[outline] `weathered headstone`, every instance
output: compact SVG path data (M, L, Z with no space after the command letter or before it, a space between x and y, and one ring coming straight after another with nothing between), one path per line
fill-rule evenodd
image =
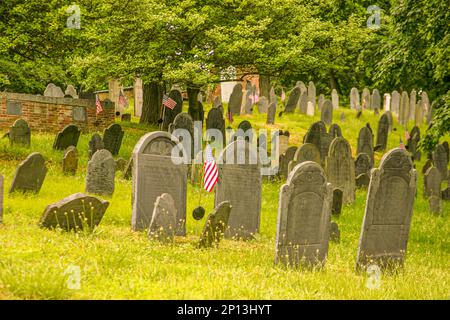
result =
M333 109L332 104L330 100L325 100L322 107L321 112L321 120L327 125L331 125L332 123L332 119Z
M176 221L177 215L177 209L175 205L174 201L170 194L166 193L161 194L163 195L157 197L154 205L152 217L149 228L148 233L148 237L153 240L157 240L164 243L168 243L173 241L174 236L177 225Z
M398 91L393 91L391 97L392 101L391 102L391 111L397 116L399 116L400 104L401 97Z
M19 164L15 173L9 192L10 193L17 191L22 192L28 192L39 193L46 175L47 169L45 164L45 160L42 155L38 152L34 152L29 155L23 162Z
M285 153L289 146L289 139L290 135L289 131L285 130L286 131L280 131L279 134L279 154L281 154Z
M319 149L321 156L323 162L328 152L329 146L333 138L327 132L325 124L321 120L312 124L308 130L304 138L304 143L311 143L315 145Z
M385 93L383 99L383 108L385 112L391 110L391 97L390 93Z
M372 93L371 100L371 109L373 110L377 110L379 111L381 107L381 98L380 93L378 89L374 89Z
M333 189L333 191L332 211L332 215L338 216L341 214L343 201L343 192L341 189L337 188Z
M200 238L199 245L200 248L207 248L215 246L218 247L219 243L225 232L227 228L230 215L232 208L229 201L224 201L216 206L214 210L207 218Z
M340 241L340 231L337 223L335 222L331 222L330 227L330 241L337 243L341 242Z
M241 114L252 114L253 110L253 95L251 91L252 90L248 90L244 91L243 99L241 109Z
M336 89L333 89L331 94L333 109L338 109L339 107L339 96Z
M379 149L384 151L386 149L387 145L389 130L389 120L385 113L380 118L378 124L377 134L376 145Z
M440 172L442 181L446 180L448 176L448 169L447 167L448 163L447 158L447 154L445 148L442 144L438 144L432 154L432 157L434 165L439 171Z
M182 161L188 159L180 153L179 157L172 155L172 150L177 144L177 140L168 133L160 131L145 134L136 145L133 151L132 162L133 169L132 200L133 204L132 217L132 226L133 230L143 230L148 228L150 224L153 212L154 204L158 196L164 193L170 194L175 202L177 210L177 222L176 235L185 235L186 207L187 167Z
M295 166L301 163L308 161L312 161L318 163L320 166L321 162L320 152L319 149L314 144L310 143L305 143L297 149L292 160L292 161L289 162L288 169L288 173L289 173L293 170Z
M64 93L60 87L52 83L49 83L46 88L44 92L44 96L49 97L60 98L64 97Z
M359 132L357 144L357 154L364 153L366 153L370 158L373 165L374 162L374 152L373 139L373 135L371 130L369 127L365 126L365 127L361 128Z
M404 126L407 125L409 118L409 113L410 107L409 96L407 92L405 91L403 91L401 96L401 100L399 118L399 123Z
M104 130L103 138L104 148L111 152L112 155L117 155L119 152L124 134L124 132L119 124L115 123L114 123Z
M300 96L300 98L298 103L299 107L299 112L302 114L307 114L308 102L308 96L306 92L302 93Z
M169 128L169 133L174 134L175 130L182 129L184 133L180 135L176 135L178 139L182 142L184 134L188 133L190 137L190 152L188 151L186 143L184 145L186 149L185 150L190 158L191 160L194 156L194 122L191 116L187 113L182 112L177 115L172 123ZM219 109L215 108L216 112L222 114Z
M9 136L10 144L12 145L17 144L22 145L26 147L30 147L31 133L28 123L25 120L21 119L17 119L14 123L10 128L9 132Z
M362 153L358 154L356 159L355 162L355 176L357 177L362 174L369 174L371 169L372 169L372 161L370 158L370 156L365 153Z
M392 131L393 127L393 117L391 111L385 111L384 115L385 114L387 116L389 125L389 131Z
M310 81L308 85L308 101L312 103L315 108L317 102L316 101L316 89L315 85L313 81Z
M122 158L119 158L115 160L115 168L116 172L119 171L125 172L123 171L126 169L128 162L128 161Z
M91 159L88 163L88 166L86 180L86 192L99 195L112 196L114 189L115 166L115 162L113 158L111 153L106 149L102 149L94 153Z
M329 133L332 137L333 139L337 137L342 137L342 131L339 125L337 124L332 124L329 129Z
M430 198L428 197L435 196L440 197L441 195L441 181L442 183L441 175L439 171L436 167L430 167L427 171L424 176L424 187L423 194L425 198Z
M290 113L294 112L296 110L301 93L299 87L294 87L291 91L289 95L289 97L285 107L285 112Z
M62 164L62 169L63 173L71 175L75 175L78 167L78 153L77 149L73 146L69 146L66 150L63 157Z
M418 125L419 125L423 123L424 115L424 109L422 100L421 100L416 104L415 109L415 118L414 116L415 124Z
M74 99L78 99L78 95L76 90L74 86L72 85L68 85L65 91L65 95L67 96L71 96Z
M360 108L360 98L358 89L353 87L351 90L350 95L350 105L351 109L354 109L359 110Z
M356 178L355 184L357 188L366 188L369 186L370 182L370 178L369 174L365 173L359 174Z
M447 163L449 163L450 159L450 148L449 143L448 141L444 141L442 144L442 145L444 148L446 152L447 156Z
M257 104L259 114L260 113L267 113L268 109L268 107L269 103L267 98L263 96L261 96Z
M76 147L78 142L81 131L80 130L76 125L66 125L68 126L64 127L62 131L58 132L53 144L53 149L58 150L65 150L71 145Z
M297 165L290 174L286 183L281 187L279 201L275 258L275 263L295 267L319 267L324 266L328 250L332 196L332 186L328 183L322 168L316 163L307 161Z
M173 88L169 93L168 97L175 101L176 103L175 108L171 109L164 107L163 112L163 121L161 125L161 129L164 131L168 130L169 126L174 120L176 116L177 115L182 112L183 106L183 99L182 95L181 90Z
M208 134L208 130L217 130L221 133L223 138L222 141L222 146L225 146L226 140L225 128L226 124L225 125L225 120L222 113L219 109L215 108L212 108L208 113L206 121L207 137L208 142L210 140L210 136Z
M371 170L371 179L368 192L364 217L362 225L357 255L356 266L358 270L363 270L368 266L374 264L383 269L390 269L403 263L406 252L413 206L416 189L417 175L412 162L408 154L404 149L396 148L385 154L381 160L379 167Z
M87 228L91 230L99 224L103 217L109 205L109 202L94 197L80 193L76 193L57 202L47 206L40 220L39 225L42 227L51 229L58 228L68 231L72 230L77 231L83 230Z
M266 123L269 124L274 124L275 120L276 112L276 104L274 103L270 103L268 107L268 110Z
M417 93L415 89L413 89L410 94L409 105L409 120L415 121L416 102L417 97Z
M306 86L303 81L297 81L296 86L297 87L300 89L300 93L302 94L308 90Z
M420 161L421 157L421 152L419 148L418 147L419 141L420 143L420 129L418 126L414 126L410 133L410 137L407 141L407 149L411 154L413 161Z
M298 148L294 146L290 146L284 153L280 155L279 164L279 175L285 178L287 178L289 171L288 172L289 167L289 163L294 159L294 155L295 155Z
M228 105L229 109L233 115L240 115L242 102L243 92L242 84L238 83L233 88L233 90L230 96Z
M94 154L99 150L104 149L104 143L102 138L98 133L94 133L88 143L89 149L89 159L91 159Z
M271 87L269 95L269 104L270 104L274 103L275 105L276 106L278 102L277 96L275 92L275 88L273 87Z
M325 101L325 97L324 94L320 94L318 100L318 109L321 113L322 106Z
M361 105L365 106L366 109L371 109L371 97L370 90L366 87L362 90L361 99Z

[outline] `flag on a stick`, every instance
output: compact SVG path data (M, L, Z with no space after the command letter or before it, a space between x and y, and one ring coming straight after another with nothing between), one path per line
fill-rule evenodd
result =
M102 112L103 110L103 106L102 108L101 102L97 93L96 98L96 113L98 114Z
M171 98L167 95L164 95L163 98L163 105L168 108L172 110L173 110L176 105L177 105L176 101Z
M211 192L218 181L218 170L211 148L208 143L206 147L205 152L205 161L204 166L203 181L204 189L209 192Z
M126 98L123 93L123 91L124 90L120 89L118 101L119 105L124 106L124 107L128 105L128 102Z

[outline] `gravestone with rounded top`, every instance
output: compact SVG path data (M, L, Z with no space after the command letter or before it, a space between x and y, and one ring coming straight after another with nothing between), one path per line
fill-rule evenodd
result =
M300 95L300 97L298 103L299 108L298 108L300 113L303 114L307 114L308 102L308 96L306 92L305 92Z
M288 171L289 173L293 170L295 166L299 164L307 161L311 161L315 162L320 165L321 163L320 151L319 150L314 144L310 143L305 143L297 149L293 158L289 163L288 167Z
M26 192L39 193L46 175L47 170L44 157L38 152L32 153L22 162L18 166L11 184L9 192L10 193L17 191L22 192Z
M94 133L88 143L89 151L89 159L93 158L92 157L98 150L105 149L103 140L101 136L97 133Z
M243 92L242 84L238 83L233 88L233 90L230 96L228 105L230 110L233 115L240 115L242 102Z
M200 248L218 247L220 241L223 236L224 235L228 225L228 222L232 208L230 202L226 201L220 203L207 218L200 238L199 245Z
M76 125L68 125L62 129L57 135L54 141L53 145L53 149L58 150L65 150L71 145L76 147L78 142L81 131L80 130Z
M365 153L362 153L358 154L356 159L355 162L355 176L357 177L362 174L369 174L371 169L372 169L372 161L370 158L370 156Z
M316 105L316 89L315 85L313 81L310 81L308 85L308 101L312 103L315 108Z
M218 109L216 108L212 108L208 113L206 121L207 138L208 142L210 140L210 136L208 132L208 130L215 130L219 131L222 135L222 146L224 146L226 142L226 138L225 129L226 126L224 116L223 118L223 113Z
M114 189L115 167L115 162L112 155L107 149L102 149L95 152L88 164L86 179L86 192L94 194L108 196L112 196Z
M119 124L115 123L114 123L104 130L103 138L104 148L111 152L112 155L116 155L118 154L121 147L122 141L124 134L124 132Z
M399 114L400 107L400 103L401 97L398 91L397 92L396 90L392 92L391 99L391 110L394 114L398 116Z
M333 139L337 137L342 137L342 131L339 125L337 124L332 124L329 129L329 133Z
M272 103L269 104L268 109L267 118L266 123L269 124L273 124L275 123L276 109L276 104L272 102Z
M26 147L30 147L31 133L31 131L28 124L26 120L21 119L17 119L14 123L10 128L9 132L9 136L10 144L12 145L16 144L21 145Z
M187 113L181 112L175 118L169 129L169 133L174 134L174 130L180 129L185 130L184 134L179 136L177 135L178 139L182 142L182 136L187 133L190 137L190 153L188 156L192 159L194 155L194 122L191 116ZM188 145L184 144L185 148L187 153L188 152L186 146ZM217 113L217 110L220 114L221 113L219 109L215 109Z
M403 91L401 97L400 109L399 114L399 123L404 126L407 125L409 118L410 104L409 100L409 96L407 92L405 91Z
M369 155L372 165L374 162L374 153L373 138L373 134L370 128L366 126L362 128L361 128L359 132L357 144L357 154L364 153L368 155Z
M298 102L300 98L301 93L299 87L294 87L291 91L289 95L288 100L285 107L285 111L286 113L290 113L295 112L296 108L297 108Z
M152 217L149 228L148 233L148 238L153 240L157 240L163 243L168 243L173 241L174 236L177 225L176 221L177 219L177 209L175 205L174 201L170 194L166 193L161 194L163 195L157 197L154 205Z
M384 113L380 118L378 124L377 133L376 146L377 146L379 150L385 150L387 146L388 137L389 131L389 122L388 117Z
M288 172L289 167L289 163L294 159L294 156L298 148L294 146L290 146L284 153L280 155L279 164L279 175L285 178L287 178L289 171Z
M73 175L75 175L78 167L78 153L77 149L73 146L69 146L66 150L63 157L62 164L62 170L64 174Z
M446 180L448 176L448 170L447 165L448 167L447 154L445 148L442 144L438 144L432 154L433 163L434 165L439 171L440 172L442 181Z
M371 109L374 110L380 110L381 106L381 97L380 93L378 89L374 89L372 93L371 100Z
M350 95L350 105L351 109L354 109L359 110L360 108L360 98L358 89L353 87L351 90Z
M177 115L182 112L183 106L183 99L181 91L178 89L174 88L169 92L168 97L175 101L176 104L174 108L172 109L169 108L164 106L163 113L163 119L162 126L161 126L163 131L167 131L169 127L169 126L174 120L176 116Z
M333 109L338 109L339 107L339 95L336 89L333 89L331 94Z
M321 121L322 121L327 125L331 125L332 123L333 117L332 119L333 113L333 109L331 101L327 99L327 100L324 101L321 111Z

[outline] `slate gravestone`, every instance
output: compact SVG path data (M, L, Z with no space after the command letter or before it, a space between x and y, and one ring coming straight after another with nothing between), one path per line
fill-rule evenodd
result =
M45 164L45 160L42 155L38 152L34 152L29 155L24 161L19 164L15 173L9 192L10 193L17 191L22 192L28 192L39 193L46 175L47 169Z
M229 227L225 233L226 238L249 240L259 231L261 206L261 176L259 159L256 148L244 140L237 140L227 145L218 158L219 174L219 180L216 186L215 195L215 206L225 201L229 201L233 209L229 219Z
M371 103L370 90L366 87L365 87L362 92L361 97L361 104L365 106L366 109L371 109Z
M433 151L432 156L433 163L434 165L439 171L440 172L442 181L446 180L448 175L448 171L447 166L448 165L447 158L447 154L445 148L442 144L438 144L435 150Z
M275 264L281 264L293 267L319 267L324 266L328 250L330 223L330 217L332 201L332 186L328 183L322 168L317 163L308 161L302 163L294 168L285 184L280 188L276 241Z
M297 107L300 96L301 95L300 88L296 87L294 87L290 93L289 96L288 100L285 107L285 112L287 113L291 113L295 111Z
M281 154L285 153L289 146L289 138L290 134L288 130L284 131L281 130L279 133L279 154Z
M372 165L374 162L374 152L373 139L373 135L371 130L369 127L365 126L365 127L361 128L359 132L357 144L357 154L364 153L366 153L370 157Z
M149 228L148 233L148 238L152 240L157 240L163 243L168 243L172 242L174 237L177 226L177 209L174 201L170 194L164 193L160 196L158 196L154 205L152 217Z
M413 161L420 161L421 157L421 152L419 148L418 149L418 145L420 141L420 131L419 127L415 126L414 126L412 130L411 129L410 137L407 141L407 149L411 154Z
M225 120L222 113L219 109L215 108L212 108L208 113L208 115L206 121L207 136L207 140L210 141L212 137L210 136L211 130L216 130L222 134L222 145L223 147L226 143L225 125ZM216 138L215 136L214 139Z
M294 156L298 148L294 146L290 146L284 153L280 155L279 164L279 172L278 172L281 177L287 178L287 177L289 173L288 168L289 170L289 164L294 158Z
M96 151L88 163L88 166L86 180L86 192L94 194L108 196L112 196L114 189L115 166L115 162L110 152L105 149Z
M422 174L425 174L429 168L433 166L433 162L432 159L427 159L422 169Z
M339 107L339 96L336 89L333 89L331 94L333 109L338 109Z
M370 182L370 178L369 174L365 173L362 173L356 177L356 179L355 183L357 188L366 188L368 187Z
M333 191L332 211L332 215L338 216L340 215L342 210L343 196L343 192L341 189L337 188L336 187Z
M57 202L47 206L40 220L39 224L41 227L51 229L60 228L66 231L72 230L77 231L83 230L87 228L90 230L94 229L101 221L109 205L109 202L87 195L80 193L76 193Z
M391 97L392 98L391 105L391 110L394 114L398 116L399 114L400 106L400 102L401 98L400 95L398 91L393 91Z
M343 203L352 203L355 199L355 179L354 160L352 159L351 148L347 140L341 137L338 137L333 140L330 147L325 166L328 180L333 186L333 188L340 188L343 192Z
M307 114L308 100L308 96L306 92L305 92L301 94L298 102L299 110L300 113L303 114Z
M385 154L381 160L379 167L371 170L371 179L368 192L364 217L362 225L357 255L356 266L358 270L364 270L368 265L376 264L383 270L392 268L403 263L406 252L413 206L416 190L417 174L412 162L406 150L397 147Z
M373 110L377 110L379 111L381 107L381 97L380 93L378 89L374 89L372 93L371 100L371 109Z
M276 104L272 102L272 103L269 104L268 109L266 124L273 124L275 123L276 109Z
M389 127L389 131L392 131L393 127L393 117L391 111L385 111L384 116L385 114L388 119Z
M241 108L241 114L252 114L253 110L253 95L251 91L249 90L248 90L244 92L243 100Z
M417 97L417 93L415 89L413 89L410 94L409 105L409 120L410 120L414 121L415 119L416 101Z
M308 130L304 138L304 143L311 143L315 145L319 149L321 156L323 162L328 152L329 146L331 144L332 138L327 132L325 124L321 120L312 124Z
M258 108L258 112L261 113L267 113L269 103L267 98L263 96L261 96L257 104Z
M176 103L176 105L172 110L166 107L164 107L163 112L163 120L162 125L161 127L163 131L167 131L169 126L173 121L178 114L182 112L183 104L183 100L181 91L177 89L172 89L169 93L169 98L173 99Z
M315 85L313 81L310 81L308 85L308 101L312 103L315 108L316 105L316 89Z
M423 123L424 115L423 103L421 99L416 105L415 108L415 118L414 116L415 124L417 125L421 125L419 124Z
M200 237L199 246L201 248L218 247L219 243L225 232L227 228L230 215L232 207L228 201L224 201L217 206L211 214L207 217L202 233Z
M253 142L253 133L252 126L250 122L246 120L244 120L239 123L237 130L232 139L232 141L236 140L238 137L242 137L247 141L251 143Z
M119 124L115 123L114 123L104 130L103 138L104 148L111 152L112 155L117 155L119 152L124 134L124 132Z
M0 174L0 224L4 223L3 222L3 207L4 187L4 179L3 175Z
M353 87L351 90L350 95L350 105L351 109L354 109L359 110L360 108L360 98L359 94L358 89Z
M337 223L335 222L331 222L330 227L330 241L337 243L341 242L340 241L340 231Z
M441 197L441 183L442 181L441 176L439 170L435 167L430 167L424 176L424 189L423 194L424 198L428 198L432 196Z
M101 136L97 133L94 133L88 143L89 149L89 159L91 159L93 155L97 151L103 149L104 149L104 143Z
M239 83L233 87L233 90L230 96L228 105L229 109L233 115L240 115L242 102L243 93L242 90L243 90L242 85Z
M73 175L75 175L78 167L78 153L77 149L73 146L69 146L66 150L63 157L62 164L62 170L64 174Z
M306 86L303 81L297 81L296 86L297 87L300 89L300 94L302 94L308 90Z
M305 143L297 149L293 158L289 163L288 168L288 173L289 173L293 170L295 166L301 163L308 161L312 161L318 163L320 166L321 162L320 152L319 150L314 144L310 143Z
M322 94L320 94L318 100L318 110L321 112L323 104L325 101L325 96Z
M333 139L337 137L342 137L342 131L339 125L337 124L332 124L329 129L329 133Z
M332 124L332 120L333 110L332 104L330 100L325 100L322 107L321 112L321 121L323 121L326 125L330 125Z
M76 125L68 125L62 129L57 135L54 141L53 145L53 149L58 150L66 150L69 146L73 146L76 147L78 142L81 131L80 130Z
M187 113L181 112L183 113L179 113L175 118L174 121L170 127L169 132L169 133L174 134L174 130L181 129L186 130L189 134L191 143L190 144L190 154L187 155L192 159L193 159L194 153L194 122L191 116ZM176 134L177 138L182 142L183 142L183 137ZM215 109L217 113L217 111L221 114L220 110L216 109ZM186 148L187 144L182 145ZM186 152L189 153L187 149L186 150Z
M355 176L357 177L362 174L369 174L371 169L372 169L372 161L369 156L365 153L361 153L359 154L358 154L356 159L355 162Z
M182 162L188 160L185 155L179 153L179 157L172 155L172 150L178 143L177 139L166 132L156 131L144 135L134 147L132 159L133 166L132 168L133 172L132 197L133 206L132 215L132 227L134 231L147 229L150 224L153 212L154 204L158 196L164 193L170 194L175 202L177 213L177 220L176 235L185 236L186 206L187 166Z
M26 147L30 147L31 133L28 123L25 120L21 119L17 119L14 123L10 128L9 132L9 136L10 144L12 145L17 144L22 145Z
M389 122L388 118L385 113L380 118L378 124L377 135L376 146L378 146L379 150L385 150L387 146L387 143L389 131Z
M399 118L399 123L404 126L407 125L409 118L409 110L410 106L408 93L405 91L403 91L401 96L401 100Z
M49 97L57 98L61 98L64 97L64 94L61 88L52 83L49 83L46 88L44 92L44 96Z

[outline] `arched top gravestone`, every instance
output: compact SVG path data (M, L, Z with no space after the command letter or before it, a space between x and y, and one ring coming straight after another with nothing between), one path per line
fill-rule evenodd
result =
M266 124L274 124L275 120L276 112L276 103L273 102L269 104L268 109Z
M226 127L225 120L223 116L223 113L217 108L212 108L208 113L206 121L206 130L209 131L207 130L215 129L221 132L222 136L222 145L225 145L226 141L226 136L225 131ZM209 141L210 137L210 136L207 131L207 140L208 139Z
M388 269L403 264L407 246L414 199L416 190L417 174L410 157L405 149L397 148L385 154L382 158L379 167L372 170L370 182L367 196L365 212L362 226L357 255L356 267L360 270L374 264L383 269Z
M169 133L174 134L175 130L180 129L186 130L190 137L190 155L187 155L193 158L194 148L194 122L191 116L187 113L182 112L178 114L175 118L173 122L169 127ZM177 136L181 143L183 135L178 135L177 133ZM211 109L214 110L221 112L217 109ZM186 144L183 145L186 146ZM188 150L185 151L188 152Z
M325 100L322 106L321 113L321 120L327 125L331 125L332 123L333 108L332 105L331 101L327 99L328 100Z
M10 193L17 191L24 192L28 192L39 193L47 172L47 168L45 164L45 160L43 156L37 152L32 153L22 162L18 166L9 190Z
M72 146L76 147L78 142L81 131L80 130L76 125L68 125L62 129L57 135L54 142L53 147L53 149L58 150L64 150L68 148L68 147L72 145Z
M322 168L315 162L306 161L296 166L290 174L286 183L280 188L276 243L275 262L294 267L305 267L324 266L328 250L330 219L332 200L332 186L328 183Z
M333 139L337 137L342 137L342 131L339 125L337 124L332 124L329 129L329 133L332 137Z
M288 100L285 107L285 112L290 113L294 112L297 107L299 99L300 99L301 91L299 87L294 87L291 91L289 95Z
M166 132L160 131L145 134L138 142L134 148L132 156L133 161L132 188L132 201L133 205L132 214L132 226L133 230L144 230L148 228L150 224L153 212L154 204L157 198L164 193L170 194L174 200L177 211L177 222L176 235L185 235L186 203L187 165L182 163L187 163L183 148L177 139L173 136ZM175 146L176 148L173 157L171 152Z
M366 153L370 157L372 165L373 165L374 161L374 153L373 138L373 134L370 128L366 126L364 126L364 127L360 129L358 136L357 145L357 154L364 153Z
M240 115L241 111L242 100L243 94L243 88L241 83L237 83L233 88L233 90L230 96L228 105L229 109L233 115Z
M10 128L9 133L9 138L11 145L18 144L28 147L30 147L31 133L31 131L27 122L23 119L17 119L14 123Z
M122 142L123 136L124 136L124 132L119 124L115 123L114 123L104 130L103 138L104 148L110 151L112 155L116 155L119 153Z
M95 152L92 157L88 163L88 167L86 179L86 192L95 194L99 195L112 196L114 190L115 166L115 162L112 155L107 149L102 149Z
M377 134L376 145L379 150L385 150L387 146L388 137L389 131L389 120L386 114L383 114L380 118L378 123Z
M320 165L321 163L320 152L318 148L313 144L309 143L306 143L302 145L296 150L293 160L289 163L288 169L289 173L293 170L295 166L299 164L307 161L311 161L315 162Z

